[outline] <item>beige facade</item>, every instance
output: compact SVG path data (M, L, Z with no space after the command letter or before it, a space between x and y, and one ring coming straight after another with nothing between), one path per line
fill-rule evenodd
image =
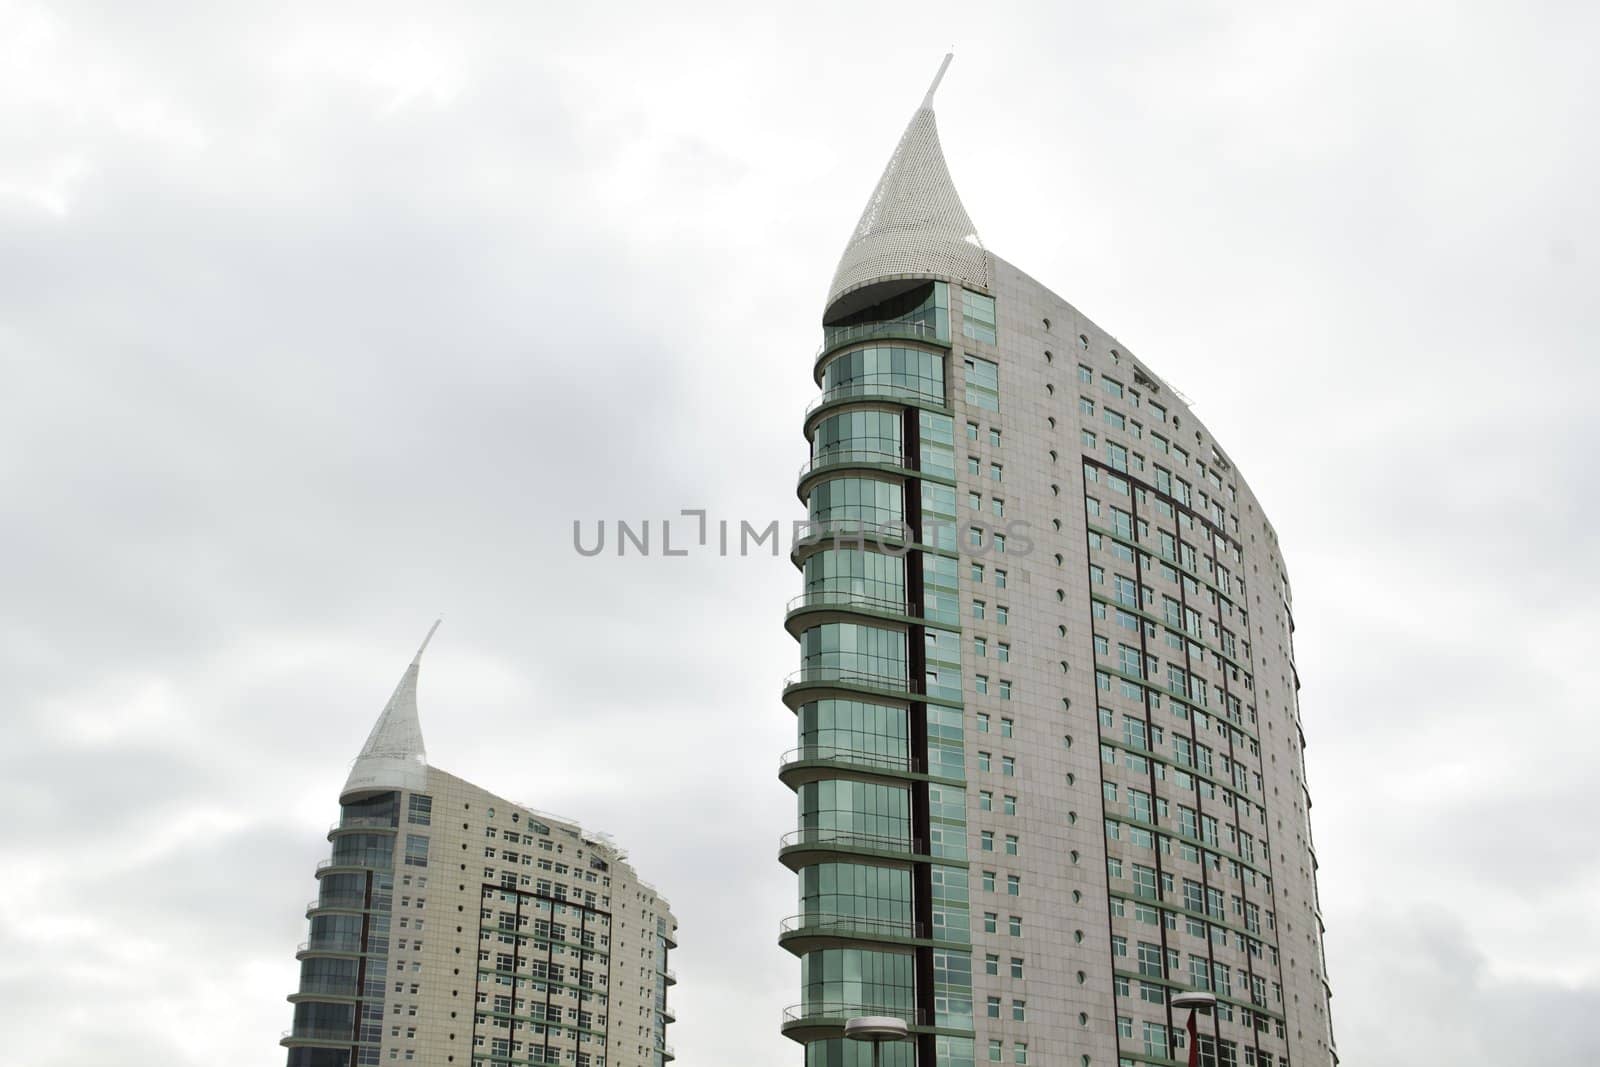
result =
M424 763L415 708L417 662L413 662L369 740L341 798L341 822L328 832L333 855L318 868L319 895L308 907L312 935L301 948L302 976L293 1029L284 1037L290 1067L418 1062L426 1064L561 1064L573 1067L658 1067L674 1057L666 1042L669 950L676 944L676 923L666 899L638 876L615 844L564 819L524 807Z

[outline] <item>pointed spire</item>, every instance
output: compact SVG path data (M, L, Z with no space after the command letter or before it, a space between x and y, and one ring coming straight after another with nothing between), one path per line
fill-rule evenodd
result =
M342 800L354 794L391 789L422 789L426 782L426 754L420 726L417 702L417 684L422 656L442 620L436 619L379 717L352 768L342 793Z
M990 260L954 187L940 146L932 100L954 56L946 54L927 92L896 147L841 257L826 300L829 307L846 292L875 280L907 275L944 277L986 288L990 281Z

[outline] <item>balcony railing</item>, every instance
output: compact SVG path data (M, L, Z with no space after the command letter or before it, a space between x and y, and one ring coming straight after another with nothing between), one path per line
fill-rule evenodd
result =
M890 754L812 745L791 750L780 757L780 768L799 762L833 762L873 769L915 773L920 769L921 761L912 756Z
M837 466L887 466L905 470L916 470L916 465L898 453L861 449L831 449L814 456L803 464L799 470L797 479L802 481L815 471Z
M945 345L949 344L948 338L939 338L936 324L919 320L894 320L838 326L824 327L824 340L817 353L818 357L828 351L841 345L863 340L878 339L905 339L920 340Z
M792 599L787 606L787 612L791 613L802 608L837 607L856 607L868 610L908 616L909 607L903 598L888 598L850 589L824 589L810 590Z
M785 687L835 683L905 694L914 694L922 692L923 684L921 680L902 676L889 676L861 671L853 668L822 666L811 666L792 673L785 680Z
M348 1044L354 1042L354 1035L350 1027L316 1027L308 1026L282 1032L281 1040L333 1041Z
M296 952L318 951L323 952L332 952L348 954L359 954L362 950L360 936L350 938L314 938L300 944Z
M369 829L376 829L393 831L398 829L398 821L396 816L345 816L337 823L330 827L330 833L336 830Z
M306 911L321 910L363 910L367 907L365 900L360 897L333 897L325 900L320 898L310 901L306 906Z
M783 1010L784 1025L807 1022L826 1022L836 1020L841 1024L847 1019L864 1016L895 1017L912 1026L928 1025L928 1013L913 1007L874 1005L857 1003L831 1002L795 1004Z
M811 401L805 410L805 415L809 416L821 407L838 401L850 399L883 399L916 403L928 403L943 407L946 402L942 391L935 392L928 388L919 388L902 381L896 381L891 378L874 376L845 382L825 391Z
M923 854L925 850L922 840L916 838L874 834L840 829L819 827L806 827L784 834L780 839L780 849L804 845L832 845L879 852L914 854Z
M925 925L909 920L897 920L838 914L803 914L783 919L780 924L780 935L794 933L881 936L922 939L926 937Z
M857 519L842 518L838 519L810 519L795 530L796 545L801 545L824 539L832 539L840 543L848 544L868 539L893 542L902 544L913 540L913 532L904 519L883 523Z

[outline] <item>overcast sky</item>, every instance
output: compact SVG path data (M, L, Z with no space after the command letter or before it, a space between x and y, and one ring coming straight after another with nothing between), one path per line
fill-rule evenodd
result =
M1600 837L1594 829L1597 366L1598 9L1581 3L1105 4L742 5L472 5L477 13L407 4L0 3L0 807L0 1067L106 1064L280 1066L312 878L347 768L431 620L446 616L420 676L422 719L432 763L500 793L613 833L682 921L672 1043L689 1066L800 1062L777 1022L798 995L798 965L774 943L795 887L774 856L794 806L774 771L794 732L778 690L798 658L780 616L799 579L785 558L580 559L572 521L655 519L704 506L714 519L791 520L822 296L860 207L948 45L958 54L938 98L942 138L958 188L987 245L1074 303L1187 394L1266 504L1290 565L1337 1042L1350 1065L1587 1063L1600 1004Z

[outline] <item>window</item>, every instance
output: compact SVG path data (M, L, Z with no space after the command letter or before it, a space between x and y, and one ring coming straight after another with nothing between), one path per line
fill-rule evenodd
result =
M977 752L979 770L983 772L987 772L991 770L991 753L984 751Z
M991 508L992 512L995 517L1004 517L1004 501L998 498L991 498Z
M985 618L985 602L974 600L972 604L971 614L973 619L981 620Z
M982 502L982 497L980 493L974 492L968 492L969 510L981 510Z
M998 411L998 367L996 363L969 355L965 357L966 379L966 402L971 406L993 411Z
M425 835L407 834L406 840L404 861L405 865L419 867L428 867L429 838Z
M1002 756L1002 772L1003 776L1014 777L1016 768L1015 763L1015 758L1011 756Z
M418 794L410 794L408 801L408 821L414 825L426 826L431 824L431 813L432 797Z
M1000 642L997 647L997 657L1000 662L1008 662L1010 658L1009 654L1010 650L1010 645L1004 642Z
M1000 719L1000 735L1005 738L1009 738L1013 736L1014 730L1014 724L1012 719L1006 718Z
M979 807L980 811L991 811L993 806L993 795L991 791L979 791Z
M1003 795L1003 814L1015 816L1017 807L1017 797L1010 795Z
M984 892L995 892L997 876L995 871L983 871L981 874L981 887Z
M966 425L967 429L967 438L972 441L977 441L979 438L979 424L969 420Z
M1009 935L1013 937L1022 937L1022 921L1020 916L1009 916L1008 929Z
M1014 1042L1014 1063L1018 1065L1024 1065L1028 1064L1028 1045L1024 1042ZM1021 1018L1021 1015L1014 1015L1014 1018Z
M995 583L998 588L1006 588L1007 584L1007 571L996 567L995 574Z
M975 689L978 694L987 694L989 690L988 687L988 675L975 675Z
M990 1039L988 1045L988 1061L997 1063L1002 1062L1002 1042L998 1039Z
M994 852L995 836L993 831L985 830L980 832L980 850L986 852Z
M1002 679L999 682L999 698L1002 700L1011 700L1012 685L1010 680Z
M1021 957L1011 957L1010 962L1010 973L1012 978L1021 980L1024 976L1024 959Z
M998 976L1000 972L999 965L999 956L996 954L986 954L985 959L985 974L991 976Z
M1003 481L1003 464L991 462L990 467L990 476L991 480L997 483Z
M1020 875L1007 875L1007 895L1014 896L1020 896Z
M1002 625L1006 625L1008 621L1009 610L1007 606L1003 605L996 605L996 619L998 624Z
M1001 432L998 428L991 427L989 431L989 442L991 446L997 447L1001 445Z
M985 343L996 344L995 298L963 289L961 297L962 303L963 335Z
M984 931L987 933L997 933L998 917L997 913L989 913L987 911L984 915Z
M978 635L973 641L974 652L977 657L982 658L987 658L987 639ZM980 716L980 719L986 719L986 716Z
M973 562L971 565L970 575L971 581L975 584L982 584L984 580L984 565L981 563Z
M1005 838L1005 853L1012 856L1018 855L1019 849L1019 840L1017 836L1008 834Z
M1001 1018L1001 998L994 996L989 996L986 1002L986 1013L987 1017L997 1019Z

